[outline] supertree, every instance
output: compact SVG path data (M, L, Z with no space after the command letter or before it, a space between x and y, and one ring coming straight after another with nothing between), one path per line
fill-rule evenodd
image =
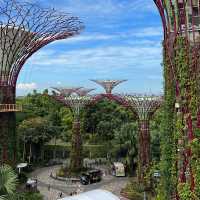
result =
M28 58L34 54L38 50L50 43L57 40L65 39L79 33L83 27L82 23L80 22L78 18L61 12L58 12L53 9L43 9L34 4L28 3L20 3L15 0L1 0L0 3L0 72L0 101L1 107L5 107L9 108L0 113L0 120L1 118L0 127L0 136L1 152L0 157L2 162L10 162L14 163L16 159L16 152L15 115L14 111L18 110L15 105L15 98L16 84L19 73ZM13 105L11 110L9 105Z
M93 103L95 103L101 100L102 99L106 98L110 100L113 100L122 105L126 107L127 106L124 100L121 95L117 94L113 94L113 92L112 92L115 87L119 85L119 84L124 82L128 80L90 80L92 81L103 87L105 89L105 93L99 94L94 97Z
M56 95L52 96L57 100L62 103L66 106L70 108L73 114L73 120L72 135L71 144L72 146L70 156L70 167L71 171L75 172L79 172L81 171L83 167L82 156L82 136L81 131L82 127L81 122L81 114L85 107L91 103L92 99L92 98L88 93L92 90L88 89L81 89L83 90L85 95L84 96L82 92L80 96L77 89L72 95L66 96L62 93L62 91L58 93L53 93Z
M150 164L150 129L149 125L150 121L151 120L153 115L160 106L162 102L162 98L160 96L150 95L124 95L124 98L127 103L132 110L136 113L138 120L139 133L138 142L139 142L138 146L139 150L138 161L139 166L138 167L138 173L139 171L138 178L139 182L143 182L145 173Z
M193 148L191 148L193 145L200 146L199 141L200 117L200 111L199 107L200 99L200 91L199 87L200 75L199 71L200 51L200 2L196 0L178 0L174 1L170 0L154 0L154 1L158 8L161 16L164 32L164 40L163 44L164 48L164 61L166 74L165 81L165 86L168 91L165 91L165 101L171 99L166 99L172 88L176 91L175 95L176 103L178 106L178 111L176 123L178 132L177 136L178 138L178 147L177 151L179 152L178 159L178 182L182 184L187 183L190 187L191 191L193 192L199 188L198 182L199 179L197 175L199 173L198 166L200 163L200 159ZM195 158L195 162L193 162L193 158ZM173 84L171 80L173 80Z

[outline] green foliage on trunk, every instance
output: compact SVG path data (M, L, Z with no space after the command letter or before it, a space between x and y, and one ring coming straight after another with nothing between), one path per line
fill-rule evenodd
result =
M161 160L160 164L161 172L161 182L159 187L158 198L156 199L171 200L172 195L174 191L174 185L175 187L174 180L173 170L174 168L174 135L173 137L174 131L174 119L175 115L174 111L175 97L175 84L173 80L172 75L167 56L166 55L164 51L164 65L163 63L164 71L164 89L165 91L164 96L163 115L161 125Z
M73 124L73 128L72 135L71 144L70 161L70 168L71 172L73 172L77 173L81 171L83 167L83 154L82 137L82 126L80 121L79 120L77 121L75 120Z

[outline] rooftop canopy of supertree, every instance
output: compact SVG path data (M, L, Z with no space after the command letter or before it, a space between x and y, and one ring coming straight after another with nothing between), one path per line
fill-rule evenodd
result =
M90 88L81 88L75 92L80 96L84 96L89 95L90 92L96 89L93 88L89 89Z
M126 81L128 80L90 80L98 84L104 88L106 92L106 94L111 94L114 88L121 83Z
M83 25L78 18L66 13L65 13L51 9L42 8L35 4L29 3L23 3L16 0L0 0L0 120L0 162L15 164L17 156L16 143L16 135L15 131L16 125L15 113L18 109L15 104L15 100L16 84L19 73L25 63L33 54L46 45L54 41L68 38L77 34L83 29Z
M155 111L159 108L163 101L163 100L162 96L148 95L143 95L135 94L133 95L125 95L124 98L128 105L132 108L133 108L136 113L137 113L139 120L150 120Z
M76 91L72 91L70 95L65 95L65 88L63 88L63 90L58 93L55 92L56 95L53 96L56 100L71 108L75 116L79 116L80 112L86 105L90 104L93 99L93 97L89 95L88 94L91 90L87 89L87 94L86 93L86 90L85 92L86 96L81 93L81 95L77 92L81 89L77 89ZM58 90L56 89L55 89L56 91Z
M83 87L53 87L51 88L55 91L52 92L56 92L54 93L58 95L65 96L63 97L69 96L73 93L75 93L81 89ZM59 94L56 93L57 91L58 93Z
M66 13L58 12L53 9L44 9L35 4L27 3L21 3L14 0L0 0L0 86L10 86L15 87L18 75L23 65L29 57L39 49L51 42L67 38L79 33L82 29L83 25L78 18Z

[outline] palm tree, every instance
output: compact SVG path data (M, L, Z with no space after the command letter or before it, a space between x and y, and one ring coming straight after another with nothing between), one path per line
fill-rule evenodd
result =
M15 196L15 192L17 184L17 175L16 175L11 167L7 165L4 165L0 166L0 200L11 199L15 199L10 196Z

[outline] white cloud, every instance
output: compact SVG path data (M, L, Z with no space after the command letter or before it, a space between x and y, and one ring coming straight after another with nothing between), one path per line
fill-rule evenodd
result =
M17 89L22 90L30 90L37 89L37 84L35 83L21 83L17 84Z
M116 2L115 0L68 0L64 3L63 1L62 7L66 8L66 10L74 13L78 13L82 15L88 15L92 14L92 16L95 12L96 16L102 15L101 16L109 15L111 17L114 15L124 14L128 12L134 12L132 11L141 12L155 12L156 9L153 0L142 0L124 1L120 1Z
M116 35L101 34L95 33L91 34L91 33L88 35L80 35L66 39L67 40L60 40L55 43L59 44L71 43L80 42L96 41L101 40L107 40L112 39L116 37Z
M150 43L145 45L144 44L140 45L130 46L111 46L87 48L69 51L63 51L58 53L55 51L54 53L50 52L49 55L47 50L45 54L40 53L30 59L29 63L35 66L34 69L45 69L45 67L48 71L50 66L57 66L52 68L52 72L58 71L62 71L66 69L77 70L85 69L86 70L94 69L98 72L102 72L104 70L109 71L114 70L135 68L138 69L145 69L156 68L161 62L162 53L161 46L156 43L154 45Z
M138 37L146 37L144 38L149 37L161 36L163 35L163 31L162 27L146 27L148 28L138 29L140 30L135 30L132 35Z
M154 37L162 37L163 33L162 27L145 27L147 28L142 28L138 30L134 30L136 29L126 32L119 32L115 34L107 34L93 33L89 33L80 35L70 38L63 40L56 41L56 44L65 44L82 42L99 41L104 41L117 39L121 40L128 39L133 39L133 37L145 38ZM54 44L53 42L52 44Z

